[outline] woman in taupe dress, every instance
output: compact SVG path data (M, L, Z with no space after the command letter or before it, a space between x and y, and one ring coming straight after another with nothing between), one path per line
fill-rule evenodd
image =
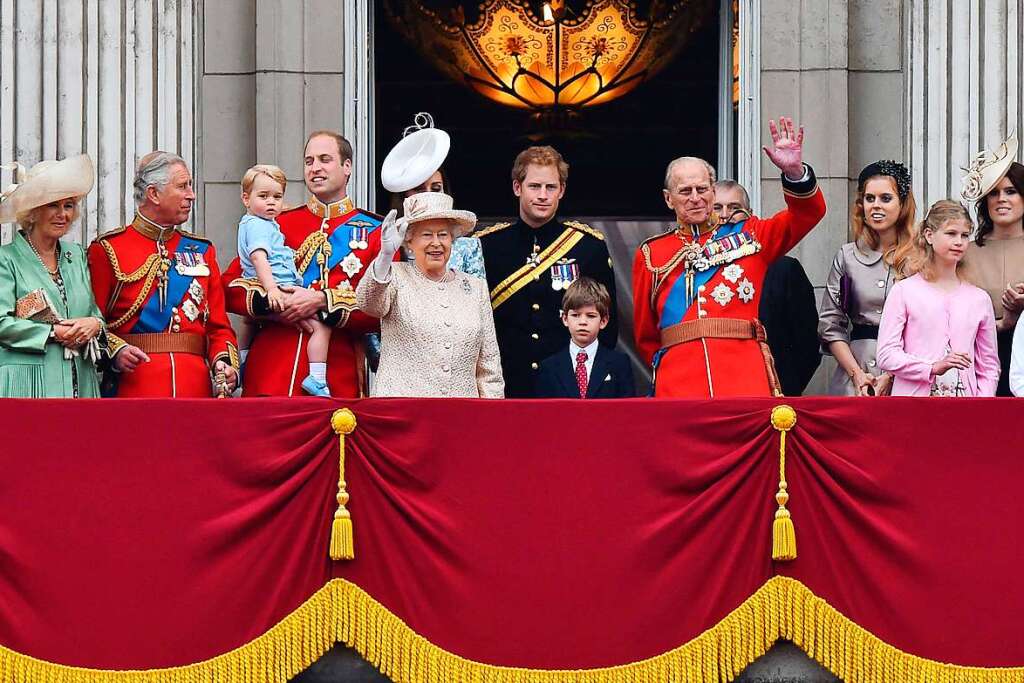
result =
M964 200L975 201L978 218L977 233L965 256L965 278L989 294L996 320L997 339L1001 368L1001 373L996 396L1012 396L1009 386L1009 371L1012 341L1019 317L1024 309L1024 165L1013 161L1018 148L1015 135L998 152L985 161L977 158L965 181ZM976 173L977 184L966 182Z

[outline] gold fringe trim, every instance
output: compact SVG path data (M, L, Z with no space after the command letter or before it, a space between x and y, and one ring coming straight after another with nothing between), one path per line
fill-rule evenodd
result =
M719 623L678 648L652 658L620 666L579 670L542 670L495 666L467 660L431 644L359 587L343 579L333 579L284 620L253 641L230 652L199 663L174 668L128 671L107 671L66 666L35 659L0 647L0 681L19 683L283 683L311 665L339 641L351 647L396 683L612 683L620 681L634 683L729 683L780 639L789 639L820 664L846 682L901 683L908 681L933 681L939 683L1018 683L1024 679L1024 667L994 668L958 666L917 657L891 647L841 614L794 578L774 577Z

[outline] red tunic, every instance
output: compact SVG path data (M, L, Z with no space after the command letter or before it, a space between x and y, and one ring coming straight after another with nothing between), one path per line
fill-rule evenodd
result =
M633 279L635 336L638 353L649 364L655 363L655 397L771 396L773 388L762 345L753 339L731 339L704 337L662 349L661 330L677 323L714 318L756 320L765 273L772 262L795 246L825 215L825 202L811 171L808 180L796 183L783 180L787 208L768 219L752 217L741 227L726 226L700 234L698 241L703 248L712 240L720 240L711 251L728 254L731 247L735 256L708 269L694 271L692 302L686 295L686 259L682 258L681 249L692 240L691 232L680 228L645 241L634 259Z
M306 205L282 213L277 219L287 245L296 251L296 263L300 277L305 276L307 287L327 293L327 324L334 327L327 358L327 382L334 397L359 398L364 358L364 334L379 330L379 321L357 310L354 290L363 274L380 249L380 216L357 209L348 198L328 206L311 197ZM302 396L301 383L308 373L307 343L309 337L292 326L260 318L267 313L264 291L256 279L243 279L237 257L225 272L224 282L228 311L257 320L259 327L248 354L243 381L243 396ZM325 254L324 244L330 244L322 269L316 260ZM324 272L327 276L327 286L322 282ZM350 247L361 239L366 243Z
M164 333L200 335L201 354L178 352L147 352L151 360L119 378L117 397L212 397L211 367L219 359L237 368L237 341L226 316L221 278L214 247L207 239L177 230L161 230L137 216L132 224L106 233L95 240L88 249L90 276L96 301L105 318L112 352L124 346L124 335ZM160 257L158 241L162 243L171 269L177 269L180 264L185 273L177 281L179 287L170 286L163 309L159 307Z

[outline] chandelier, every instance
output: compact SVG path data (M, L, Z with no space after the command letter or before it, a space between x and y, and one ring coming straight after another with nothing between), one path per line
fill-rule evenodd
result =
M425 0L395 0L384 4L392 25L442 72L498 103L540 112L563 110L574 111L620 98L666 65L711 12L715 0L650 1L642 15L636 3L617 0L589 0L576 13L561 0L537 4L524 0L484 0L476 9L478 16L467 21L467 10L459 3L446 7L429 6Z

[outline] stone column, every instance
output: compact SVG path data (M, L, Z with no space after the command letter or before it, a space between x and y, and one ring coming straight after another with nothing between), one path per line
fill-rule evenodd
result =
M302 179L302 148L307 132L319 128L342 129L342 68L344 53L342 34L342 4L334 0L220 0L204 4L203 29L204 61L202 73L202 131L203 167L200 210L206 233L215 242L223 265L235 255L237 222L242 212L239 182L246 168L256 163L273 163L283 168L289 180L285 201L295 205L306 200Z

